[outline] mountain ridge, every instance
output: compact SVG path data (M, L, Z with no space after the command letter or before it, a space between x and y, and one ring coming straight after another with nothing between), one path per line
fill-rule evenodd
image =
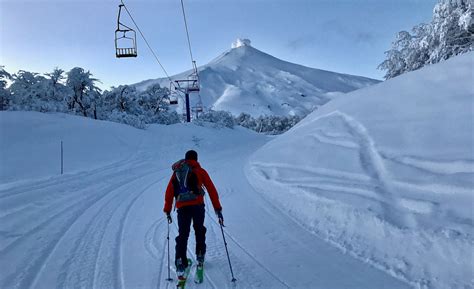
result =
M202 102L205 107L217 110L226 110L235 115L245 112L253 116L266 115L297 115L304 116L330 100L337 95L375 84L381 81L365 77L327 71L285 61L257 49L247 44L230 49L215 58L205 65L198 67L200 77ZM141 91L153 84L158 83L162 86L168 87L170 81L166 78L145 80L134 85ZM189 70L171 77L173 79L180 79L184 78L192 72ZM194 106L198 101L198 97L192 97L191 102ZM182 99L178 110L182 109Z

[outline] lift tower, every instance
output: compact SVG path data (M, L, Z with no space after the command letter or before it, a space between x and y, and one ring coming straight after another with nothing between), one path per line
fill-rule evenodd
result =
M189 97L190 93L195 93L200 91L199 77L197 68L196 63L197 62L193 61L193 69L192 73L188 75L187 79L176 80L173 82L177 85L175 85L175 89L185 94L186 110L186 121L190 123L191 119L190 99Z

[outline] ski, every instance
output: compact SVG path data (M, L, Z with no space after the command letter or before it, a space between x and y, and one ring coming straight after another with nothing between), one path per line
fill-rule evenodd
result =
M204 268L204 264L202 262L198 262L197 266L196 267L195 277L194 282L197 284L199 284L203 282Z
M189 275L192 265L192 260L190 259L188 259L188 265L184 272L184 273L182 276L178 276L177 287L177 289L184 289L186 284L187 279Z

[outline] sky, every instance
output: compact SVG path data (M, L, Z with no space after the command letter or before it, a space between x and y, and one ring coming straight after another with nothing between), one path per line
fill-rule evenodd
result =
M409 30L416 24L430 21L436 0L184 0L193 55L198 65L204 65L230 48L233 41L238 38L250 38L253 47L283 60L315 68L381 79L385 73L376 68L384 59L384 51L388 50L398 31ZM132 84L143 80L164 77L164 73L138 34L138 58L115 59L114 34L116 27L119 0L27 0L0 0L0 62L10 74L22 70L42 73L51 72L56 66L66 71L78 66L90 71L99 80L103 89L124 84ZM180 0L123 0L169 75L180 73L191 68L191 64L182 14ZM125 13L122 22L133 27L132 23Z

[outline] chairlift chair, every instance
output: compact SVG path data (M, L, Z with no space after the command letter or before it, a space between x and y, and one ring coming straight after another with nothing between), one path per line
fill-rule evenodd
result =
M178 103L178 99L177 95L170 95L169 102L170 105L177 105Z
M178 93L176 89L176 87L174 87L173 82L170 82L170 86L169 91L170 91L169 100L169 104L172 105L177 105L178 103L178 97L179 97Z
M200 89L198 80L191 80L188 82L188 86L187 90L190 92L196 92L200 91Z
M192 73L188 75L186 79L182 79L176 80L174 81L175 85L175 89L188 94L192 92L199 92L200 90L199 77L195 61L193 61L193 71Z
M118 58L137 57L136 34L135 30L125 25L121 21L121 12L124 5L120 3L119 10L117 20L117 28L115 31L115 39L116 57ZM128 43L131 44L123 48L119 44L122 43Z
M202 103L201 97L199 94L199 100L196 104L192 109L192 111L198 113L202 113L204 111L204 107Z
M191 111L195 114L195 118L198 119L199 119L200 114L202 114L204 110L203 105L202 107L202 103L198 103L193 107L192 107Z
M203 112L203 107L201 106L196 106L192 109L196 112L201 113Z
M196 63L193 59L192 64L193 62L193 72L189 75L188 76L188 91L191 92L199 92L200 90L199 76L196 64Z

